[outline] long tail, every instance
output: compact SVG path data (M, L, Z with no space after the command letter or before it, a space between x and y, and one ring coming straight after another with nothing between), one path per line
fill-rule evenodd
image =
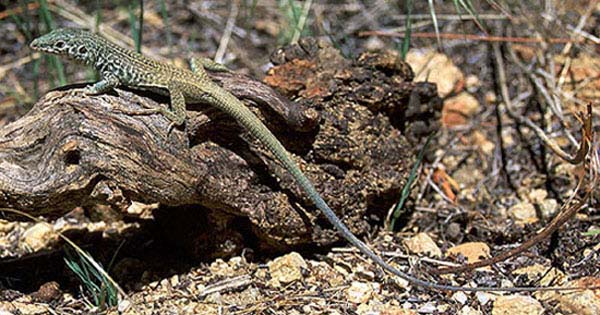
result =
M346 240L355 246L362 253L367 256L382 268L414 285L432 289L452 291L501 291L510 292L564 290L566 288L554 287L514 287L508 288L486 287L479 287L475 288L443 285L434 283L417 278L395 268L390 265L374 252L364 243L356 237L336 215L318 193L311 182L299 168L297 164L291 159L286 149L264 124L239 100L229 93L223 90L224 93L219 95L212 95L213 99L213 104L231 116L271 151L284 166L292 175L300 186L307 194L317 207Z

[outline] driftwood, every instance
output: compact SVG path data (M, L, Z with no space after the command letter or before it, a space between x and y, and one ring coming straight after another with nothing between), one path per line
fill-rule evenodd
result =
M155 106L168 106L168 99L145 92L123 89L97 96L84 96L80 85L49 92L23 118L0 129L0 206L20 209L32 215L59 216L78 206L87 207L102 204L124 211L132 201L198 209L208 217L207 233L226 237L228 231L235 231L241 217L262 247L269 248L311 243L328 244L339 238L287 173L259 143L250 137L227 116L208 106L199 103L188 106L188 121L185 128L179 128L167 135L168 120L160 115L129 115L124 112ZM295 102L288 101L266 85L244 76L226 72L211 73L213 79L248 104L296 157L298 162L331 206L356 234L370 231L366 219L380 221L397 198L414 160L417 139L422 135L436 129L441 104L433 84L412 82L411 69L392 54L364 54L355 61L344 59L336 50L314 41L308 40L277 52L273 57L275 65L265 81Z

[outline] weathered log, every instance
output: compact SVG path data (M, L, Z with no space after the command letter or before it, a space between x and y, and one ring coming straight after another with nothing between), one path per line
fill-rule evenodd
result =
M34 215L59 216L78 206L88 207L98 204L105 204L124 211L132 201L155 203L170 207L195 206L215 222L209 228L215 231L235 230L234 218L243 218L250 222L253 233L265 247L279 247L313 242L327 244L337 240L336 234L298 188L291 177L257 141L249 137L229 117L203 104L189 104L187 126L167 134L168 120L160 115L132 115L126 113L148 107L168 106L168 99L142 91L117 89L112 93L86 97L80 88L66 88L48 93L21 119L0 129L0 206L20 209ZM364 218L381 220L396 199L415 156L415 138L436 129L441 105L433 84L412 82L411 69L392 54L364 54L355 61L344 59L336 50L314 41L303 41L301 46L279 52L278 60L284 60L270 71L266 81L296 102L288 101L264 84L241 75L225 72L211 73L215 81L249 104L291 152L325 199L355 233L366 233L370 228ZM303 52L301 59L289 52Z

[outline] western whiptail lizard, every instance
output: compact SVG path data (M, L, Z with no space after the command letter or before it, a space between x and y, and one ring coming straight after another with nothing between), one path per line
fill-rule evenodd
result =
M566 288L548 287L543 288L533 287L511 287L507 288L487 287L472 288L437 284L417 278L391 266L352 233L330 208L290 156L285 148L255 114L233 95L213 82L204 71L205 64L192 64L192 71L179 68L169 64L153 60L133 51L114 44L102 37L86 31L73 29L57 29L34 40L30 45L31 49L53 54L64 55L82 63L95 67L103 79L85 88L85 94L97 94L105 92L120 85L150 89L162 92L168 91L171 101L171 110L163 107L145 110L144 114L161 113L171 121L171 126L178 126L184 124L186 117L186 103L204 103L212 105L230 115L271 151L290 173L312 201L344 238L355 246L363 253L384 269L408 281L414 285L432 289L458 291L519 291L562 290Z

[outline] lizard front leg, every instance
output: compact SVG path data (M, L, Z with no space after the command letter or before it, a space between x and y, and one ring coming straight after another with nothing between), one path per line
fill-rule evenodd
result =
M102 74L102 79L94 84L86 86L83 92L88 95L95 95L104 93L116 87L120 84L120 80L115 74L108 72Z

